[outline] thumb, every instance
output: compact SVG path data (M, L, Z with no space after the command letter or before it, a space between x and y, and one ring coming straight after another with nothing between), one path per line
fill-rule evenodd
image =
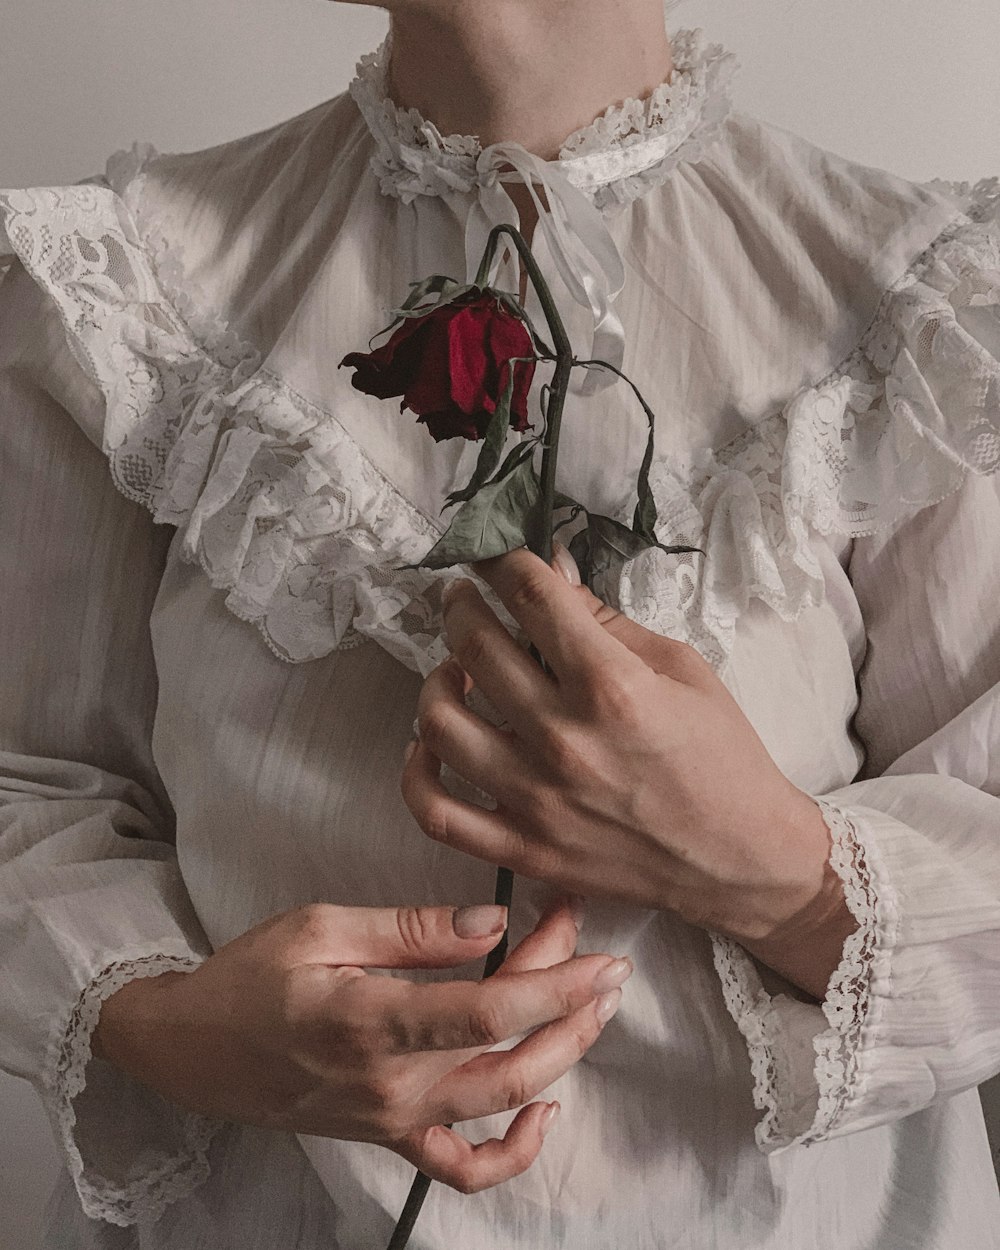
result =
M321 929L315 935L322 947L323 962L364 967L400 968L421 967L452 967L481 957L498 944L507 922L507 908L490 905L459 907L404 906L389 908L330 906L324 908Z

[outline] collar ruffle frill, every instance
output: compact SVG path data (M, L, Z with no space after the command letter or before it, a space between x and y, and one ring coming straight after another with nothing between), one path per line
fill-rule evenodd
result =
M465 280L474 282L492 227L521 219L505 185L515 180L528 188L537 209L539 227L567 294L589 311L594 329L587 357L607 361L613 370L586 370L570 377L569 392L587 396L615 385L625 352L623 325L613 306L625 283L625 264L606 219L665 180L683 160L698 160L730 111L729 83L738 62L719 44L708 45L702 30L679 30L671 41L674 64L670 77L647 97L609 106L601 117L565 138L557 160L546 161L515 141L498 141L483 148L475 135L444 134L416 110L398 107L386 90L393 36L391 29L377 50L362 57L349 89L374 139L370 164L383 192L408 202L420 196L474 193L465 205ZM533 291L528 296L529 312L540 313ZM538 188L544 188L550 211L543 211ZM493 271L502 263L496 256Z
M155 154L148 147L111 159L107 186L92 183L0 194L0 252L14 252L58 307L73 353L107 399L103 444L117 488L149 509L157 521L179 527L182 558L200 564L232 613L257 626L276 657L301 663L368 639L376 642L408 667L426 675L444 656L439 590L461 571L401 570L427 552L443 526L416 509L366 456L333 414L316 407L260 365L260 354L198 303L196 292L173 285L181 270L141 226L142 165ZM686 467L657 457L652 474L663 543L699 545L707 555L652 552L631 562L611 596L635 621L692 645L721 673L731 652L735 625L752 600L761 599L788 622L823 597L823 577L808 532L869 535L956 491L968 473L994 473L1000 462L1000 190L996 180L952 187L964 208L922 257L888 290L864 340L840 368L722 448L695 456ZM618 515L627 521L634 501L622 500Z
M557 161L549 162L600 209L614 214L665 180L681 162L699 160L731 111L730 86L739 65L736 56L717 43L709 43L702 29L679 30L670 37L674 68L669 78L644 99L631 98L610 107L593 122L571 133L562 143ZM408 203L418 196L468 192L495 179L490 147L484 149L475 135L444 134L414 108L402 109L388 96L386 75L391 51L391 31L376 50L361 57L349 89L377 143L370 163L383 191Z

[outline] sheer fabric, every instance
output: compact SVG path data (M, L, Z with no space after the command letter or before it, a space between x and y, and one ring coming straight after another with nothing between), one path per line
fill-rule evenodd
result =
M641 623L695 646L726 682L785 774L820 801L856 925L822 1004L814 1004L728 939L661 913L590 900L579 949L629 954L637 966L618 1013L585 1059L548 1090L564 1109L537 1165L511 1183L469 1198L435 1185L413 1236L414 1250L574 1247L904 1250L1000 1246L1000 1207L976 1085L1000 1071L1000 649L993 617L1000 590L1000 188L913 183L850 162L729 108L732 56L696 32L676 34L676 74L647 100L613 105L547 163L513 146L448 135L384 97L385 46L362 60L350 90L277 127L203 152L166 155L138 146L80 185L0 192L7 272L0 288L0 469L9 536L0 553L4 605L0 849L0 1064L37 1085L67 1163L46 1246L199 1250L378 1246L387 1241L413 1173L379 1146L257 1130L183 1113L89 1055L99 1003L126 978L196 965L221 944L279 910L315 899L363 906L488 900L494 869L425 840L402 805L396 781L421 679L443 655L439 591L452 572L403 571L441 532L440 499L468 476L476 447L432 443L408 416L354 391L336 361L369 341L418 276L466 273L489 221L512 210L500 174L539 178L554 209L532 243L576 345L614 347L659 418L653 477L663 542L702 545L708 554L636 559L606 595ZM605 382L570 399L560 487L597 509L627 517L646 421L625 386ZM519 879L510 920L515 940L535 923L550 888ZM503 1132L507 1115L462 1125L474 1141ZM505 258L495 280L517 290L514 257Z

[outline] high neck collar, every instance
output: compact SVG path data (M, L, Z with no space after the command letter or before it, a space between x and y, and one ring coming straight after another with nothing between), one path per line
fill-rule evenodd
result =
M729 85L739 62L719 44L708 44L702 29L683 29L671 36L673 71L649 96L610 105L599 118L566 136L556 160L544 163L558 170L600 208L619 209L665 180L679 163L698 159L730 111ZM371 162L383 192L409 202L417 196L470 191L481 182L490 163L482 159L485 150L475 135L443 134L414 108L402 109L387 94L386 77L391 49L391 29L377 49L359 59L350 91L377 143Z

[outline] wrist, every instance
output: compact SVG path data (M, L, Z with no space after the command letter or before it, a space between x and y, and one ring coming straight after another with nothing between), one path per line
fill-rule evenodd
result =
M830 861L831 843L829 828L821 808L812 797L800 792L805 801L795 845L803 870L803 885L798 893L789 890L785 904L761 932L737 937L746 950L758 960L819 1001L825 998L830 979L840 963L846 938L857 930L857 922L847 905L843 882Z
M168 1019L167 994L177 978L189 975L181 971L167 970L154 977L138 977L128 982L102 1002L97 1023L91 1036L91 1054L141 1079L145 1066L144 1057L149 1054L151 1047L164 1047L165 1023Z

